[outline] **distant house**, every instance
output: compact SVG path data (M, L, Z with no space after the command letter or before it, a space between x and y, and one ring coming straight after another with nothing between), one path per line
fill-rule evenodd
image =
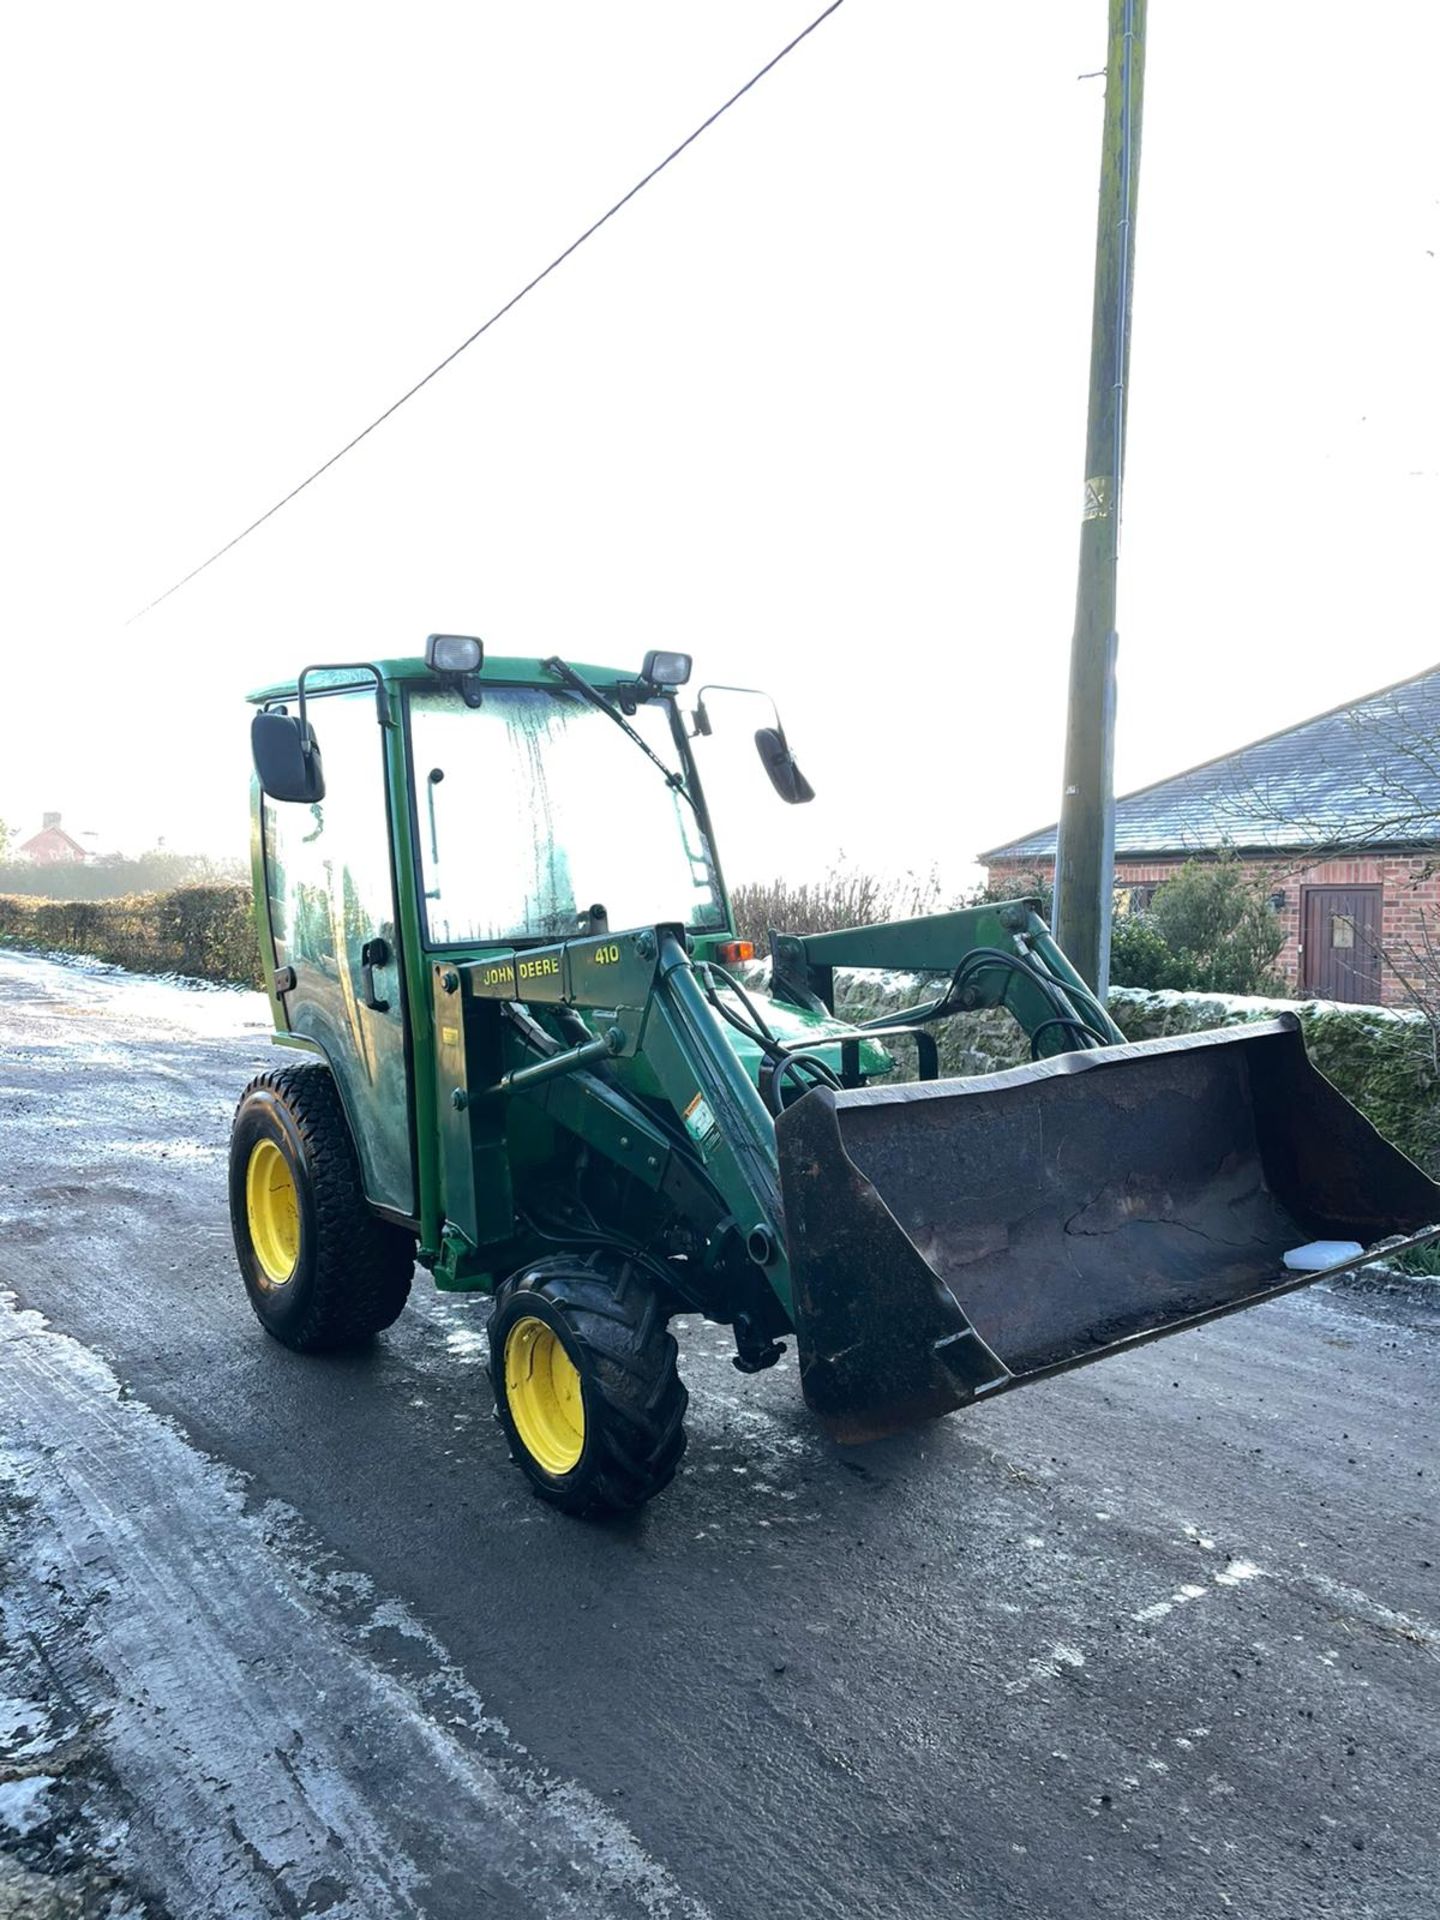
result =
M17 850L20 856L37 865L47 866L83 863L91 857L90 852L61 827L61 816L59 812L45 812L42 817L42 827L39 833L22 843Z
M1115 869L1118 908L1142 910L1186 861L1232 851L1266 886L1286 932L1279 963L1294 992L1355 1002L1402 1003L1407 997L1403 976L1418 972L1415 956L1440 947L1440 666L1434 668L1116 800ZM1052 825L980 854L993 884L1017 885L1028 875L1052 879L1057 829Z

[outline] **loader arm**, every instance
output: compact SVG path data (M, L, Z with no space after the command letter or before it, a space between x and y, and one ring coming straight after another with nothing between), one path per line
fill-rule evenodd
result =
M984 1008L1004 1007L1031 1038L1034 1057L1043 1058L1071 1050L1124 1043L1123 1035L1054 942L1034 900L1022 900L808 936L771 931L771 947L776 995L798 1005L835 1009L835 968L879 968L951 977L944 991L898 1016L916 1025Z

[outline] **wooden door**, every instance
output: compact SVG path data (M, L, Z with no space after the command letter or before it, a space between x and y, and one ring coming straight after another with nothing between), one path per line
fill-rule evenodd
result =
M1329 1000L1378 1004L1381 999L1380 922L1381 890L1377 885L1302 888L1302 946L1300 975L1302 992Z

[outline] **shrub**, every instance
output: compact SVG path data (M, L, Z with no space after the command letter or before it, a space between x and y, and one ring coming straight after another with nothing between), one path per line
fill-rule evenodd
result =
M1440 1176L1440 1080L1432 1036L1422 1021L1400 1018L1370 1006L1336 1007L1305 1005L1298 1008L1310 1056L1315 1065L1356 1103L1382 1133L1433 1176Z
M769 929L803 934L814 934L939 912L943 907L940 883L934 870L920 876L912 872L891 881L860 871L841 860L832 865L817 881L795 882L780 877L767 882L745 882L731 890L737 937L751 941L759 954L768 951Z
M962 904L968 906L1008 902L1026 899L1039 899L1041 917L1053 927L1053 885L1051 880L1034 871L1019 871L1014 873L1003 873L966 897Z
M1213 991L1249 995L1283 993L1284 987L1274 965L1283 944L1283 927L1271 908L1263 884L1249 877L1236 859L1229 855L1213 862L1189 861L1177 876L1158 891L1147 920L1173 956L1174 972L1168 984L1193 991Z
M1175 984L1176 960L1165 940L1145 915L1129 913L1116 916L1112 925L1110 979L1113 986L1158 990Z

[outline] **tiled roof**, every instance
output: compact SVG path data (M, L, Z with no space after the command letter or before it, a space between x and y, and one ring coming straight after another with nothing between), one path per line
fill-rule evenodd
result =
M1409 846L1440 843L1440 670L1439 666L1116 800L1115 853L1124 857L1221 850L1296 850L1322 846ZM1053 824L979 855L981 862L1054 857L1057 829Z
M19 846L18 851L33 858L48 855L57 855L79 859L89 858L87 850L61 827L46 827Z

